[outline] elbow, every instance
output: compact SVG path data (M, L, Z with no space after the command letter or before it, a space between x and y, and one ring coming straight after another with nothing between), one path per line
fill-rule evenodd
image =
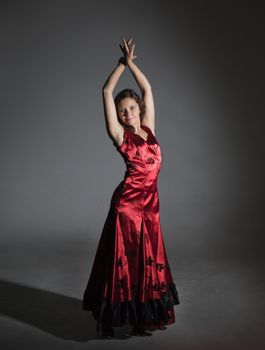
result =
M150 84L144 84L146 85L142 87L141 92L143 93L147 92L152 91L152 88Z
M113 90L109 88L108 88L104 85L102 89L102 93L104 94L108 94L113 92Z

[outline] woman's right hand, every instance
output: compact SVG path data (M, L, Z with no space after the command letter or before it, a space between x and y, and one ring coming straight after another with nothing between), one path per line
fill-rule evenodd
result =
M131 45L132 39L132 37L130 40L126 41L123 36L123 46L120 45L120 47L124 55L124 57L126 64L127 64L137 57L137 55L134 55L135 44Z

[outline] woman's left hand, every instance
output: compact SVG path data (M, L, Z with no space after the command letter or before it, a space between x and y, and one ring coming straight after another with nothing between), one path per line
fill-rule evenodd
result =
M120 47L124 55L124 56L126 63L127 64L137 57L137 55L134 55L135 44L131 45L132 39L132 37L130 40L126 41L123 36L123 48L120 44Z

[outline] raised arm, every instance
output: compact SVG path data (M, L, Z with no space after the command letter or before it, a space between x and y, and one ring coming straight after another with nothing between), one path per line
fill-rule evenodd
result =
M115 105L113 97L113 91L121 75L125 69L125 63L120 59L118 64L112 72L106 81L102 89L103 102L105 119L106 128L109 136L119 144L122 142L123 134L124 130L120 123L119 123Z
M153 133L155 133L155 112L153 95L150 83L149 82L145 75L144 75L133 61L135 57L134 52L135 44L133 44L131 50L128 44L123 37L124 47L123 53L125 57L126 63L134 77L142 93L142 98L144 102L145 106L145 112L142 117L142 124L146 125L152 129ZM132 40L131 38L129 42Z

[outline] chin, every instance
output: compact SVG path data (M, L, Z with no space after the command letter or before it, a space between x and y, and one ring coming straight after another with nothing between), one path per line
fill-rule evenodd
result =
M135 124L133 123L136 121L132 120L128 120L130 121L124 121L124 124L129 125Z

